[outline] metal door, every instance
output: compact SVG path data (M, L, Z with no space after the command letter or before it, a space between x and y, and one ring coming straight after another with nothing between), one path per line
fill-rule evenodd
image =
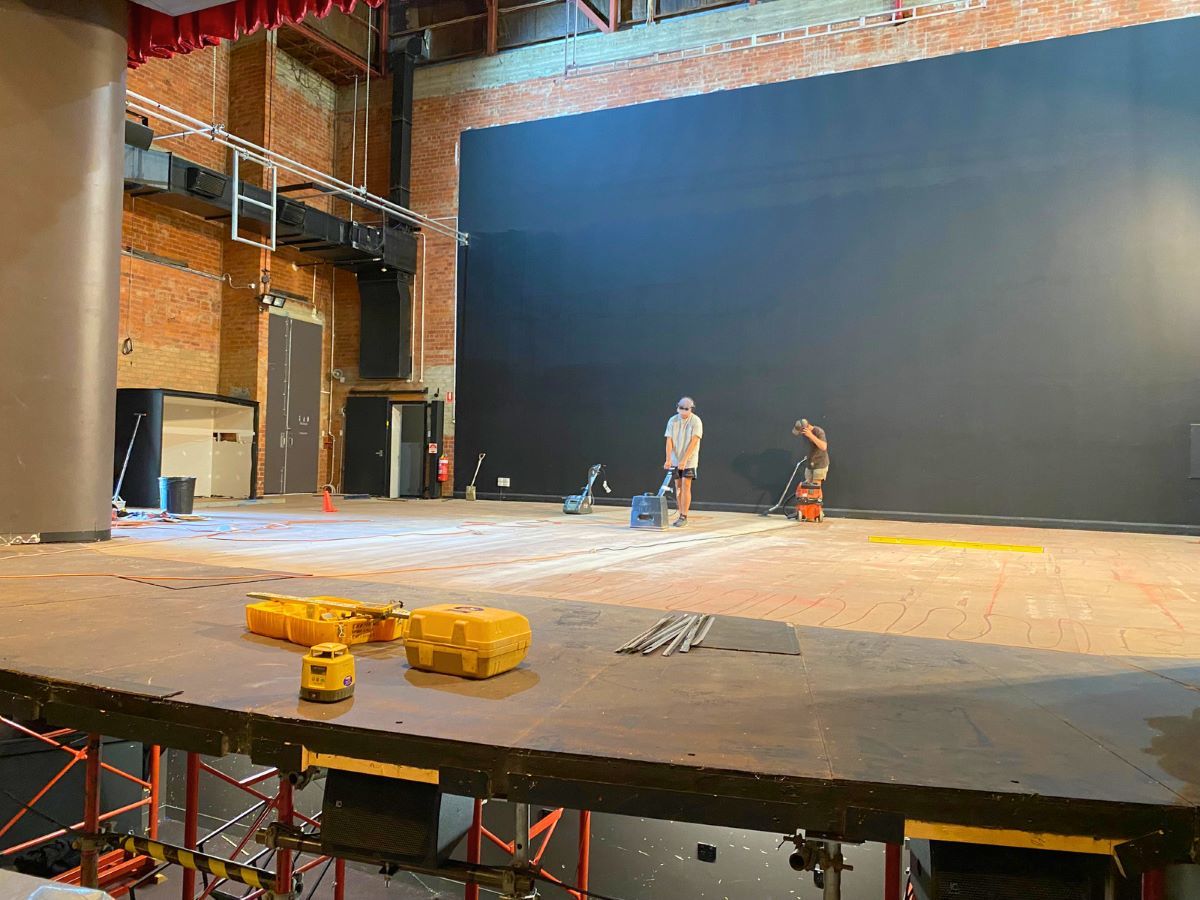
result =
M318 489L318 460L320 448L320 389L322 362L323 329L319 324L289 318L290 328L289 337L287 419L287 442L284 485L285 493L310 493Z
M285 482L287 447L288 401L288 387L290 320L283 316L269 315L267 395L265 428L266 436L264 467L264 493L276 494L285 492Z
M264 493L311 493L318 488L317 481L320 434L320 387L323 333L319 324L292 319L286 316L271 314L269 323L265 469Z
M345 409L345 435L343 481L343 492L381 496L388 496L388 462L390 401L385 397L349 397Z

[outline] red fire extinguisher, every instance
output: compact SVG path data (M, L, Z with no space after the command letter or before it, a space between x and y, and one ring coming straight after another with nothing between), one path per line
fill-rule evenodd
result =
M447 482L449 478L449 462L447 457L443 455L438 462L437 480L440 482Z

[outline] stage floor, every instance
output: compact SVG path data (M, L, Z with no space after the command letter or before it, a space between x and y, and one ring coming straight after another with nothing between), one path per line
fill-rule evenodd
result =
M7 548L0 557L0 710L204 752L243 752L266 764L295 765L299 749L438 769L448 790L633 815L779 831L801 826L859 839L897 840L911 819L1135 840L1160 829L1179 847L1195 838L1200 782L1200 541L1187 537L842 520L812 526L739 514L697 514L689 528L658 533L631 531L621 508L568 518L551 506L510 503L347 501L332 515L307 498L252 507L198 509L205 521L119 528L111 544ZM423 604L468 599L519 609L534 622L534 646L520 670L476 684L411 671L399 646L359 647L359 684L352 702L326 707L296 699L300 649L247 634L243 622L244 592L253 589ZM708 649L669 658L616 656L611 650L655 620L663 608L794 622L802 652L796 656ZM872 542L874 538L967 543L963 546Z

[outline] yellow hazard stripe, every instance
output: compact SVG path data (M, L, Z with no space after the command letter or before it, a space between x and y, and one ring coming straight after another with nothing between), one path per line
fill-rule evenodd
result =
M1014 552L1031 553L1044 553L1044 548L1040 546L1028 545L1017 545L977 542L933 539L881 536L869 536L868 541L872 543L946 547L968 549Z
M1055 850L1076 853L1104 855L1113 855L1116 846L1124 841L1087 836L1032 832L1009 829L998 829L911 820L905 822L905 838L933 840L1027 849Z

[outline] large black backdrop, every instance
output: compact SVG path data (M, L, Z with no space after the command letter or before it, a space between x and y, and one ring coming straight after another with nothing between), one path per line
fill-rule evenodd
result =
M470 132L461 138L461 227L471 234L460 272L457 471L471 473L478 452L488 452L479 493L494 496L497 475L512 478L511 495L557 497L578 488L591 462L606 462L616 498L651 489L660 481L663 427L679 394L691 394L705 423L698 505L745 508L772 503L800 450L790 424L801 415L827 427L833 462L826 493L831 508L949 515L1200 524L1200 481L1189 480L1189 423L1200 421L1200 20L1192 19Z

